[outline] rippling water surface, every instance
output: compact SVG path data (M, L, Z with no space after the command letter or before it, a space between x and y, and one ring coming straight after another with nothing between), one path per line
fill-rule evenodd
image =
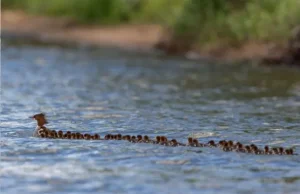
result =
M263 156L221 151L213 148L167 147L149 144L134 144L123 141L96 141L41 139L31 137L36 123L27 118L36 113L45 112L49 120L48 127L52 129L99 133L102 137L105 133L139 134L152 136L163 135L185 142L188 136L193 136L203 142L210 140L231 139L246 143L254 143L259 145L290 146L300 153L300 70L289 67L258 67L247 64L237 65L218 65L205 62L193 62L175 58L157 57L126 53L110 49L93 49L63 48L51 46L15 45L4 43L2 47L1 72L2 89L1 124L1 157L0 172L1 192L6 193L138 193L170 193L174 194L189 193L297 193L300 189L300 156Z

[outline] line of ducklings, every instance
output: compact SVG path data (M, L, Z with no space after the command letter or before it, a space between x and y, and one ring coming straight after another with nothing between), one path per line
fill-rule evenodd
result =
M135 136L116 134L108 134L102 139L99 134L87 134L89 133L82 134L78 132L73 132L68 131L64 133L60 130L61 131L49 130L40 130L38 135L42 138L47 138L70 139L74 139L97 140L126 140L133 143L149 143L175 147L178 146L204 147L214 147L219 148L226 152L233 151L245 153L258 154L271 155L275 154L280 155L295 155L292 148L286 149L282 147L278 147L269 148L269 146L265 146L264 149L260 149L254 144L248 145L244 145L239 142L234 143L232 140L226 141L227 140L222 140L217 143L211 139L208 143L201 143L196 139L189 137L187 143L180 143L175 139L169 140L164 136L156 136L155 140L150 139L146 134L145 136L139 135Z

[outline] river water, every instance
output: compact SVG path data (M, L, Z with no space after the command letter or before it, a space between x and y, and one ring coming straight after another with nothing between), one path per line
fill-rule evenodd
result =
M29 116L42 112L47 114L50 129L98 133L102 136L108 133L157 136L162 135L185 142L189 135L202 141L228 139L250 144L293 147L300 154L300 70L292 67L264 67L248 64L216 64L205 61L189 61L183 59L124 52L114 49L93 49L23 44L12 44L4 42L2 46L1 99L1 136L0 140L1 148L0 180L1 192L6 193L144 193L170 193L174 194L189 193L263 193L278 194L297 193L300 189L300 155L289 156L283 155L256 155L222 151L216 148L170 147L150 144L134 144L124 141L97 141L75 140L40 139L31 136L36 124Z

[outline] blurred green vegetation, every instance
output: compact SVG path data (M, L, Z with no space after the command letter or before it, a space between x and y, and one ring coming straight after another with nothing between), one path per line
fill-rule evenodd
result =
M193 44L204 46L209 45L231 45L240 44L249 41L255 41L259 42L270 41L282 41L286 40L293 27L300 24L300 0L53 0L49 1L35 0L2 0L2 4L3 8L20 9L30 13L57 16L65 16L70 17L80 22L87 23L112 24L129 23L157 23L167 27L172 30L174 39L180 38L185 39Z

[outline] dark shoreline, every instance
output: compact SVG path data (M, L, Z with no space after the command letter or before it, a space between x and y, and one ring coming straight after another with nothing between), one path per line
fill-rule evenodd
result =
M92 26L80 25L66 19L61 19L42 16L33 16L17 11L6 11L2 11L1 28L1 38L13 41L30 43L30 42L46 44L55 44L63 46L76 46L88 48L109 47L119 48L126 51L131 51L143 53L163 53L168 55L183 56L188 59L197 60L202 59L224 63L233 63L246 62L271 65L295 65L300 66L300 27L293 32L289 42L283 45L248 43L236 48L219 48L207 51L197 47L191 48L186 46L184 42L170 39L171 35L164 30L161 26L155 25L131 25L109 26Z

